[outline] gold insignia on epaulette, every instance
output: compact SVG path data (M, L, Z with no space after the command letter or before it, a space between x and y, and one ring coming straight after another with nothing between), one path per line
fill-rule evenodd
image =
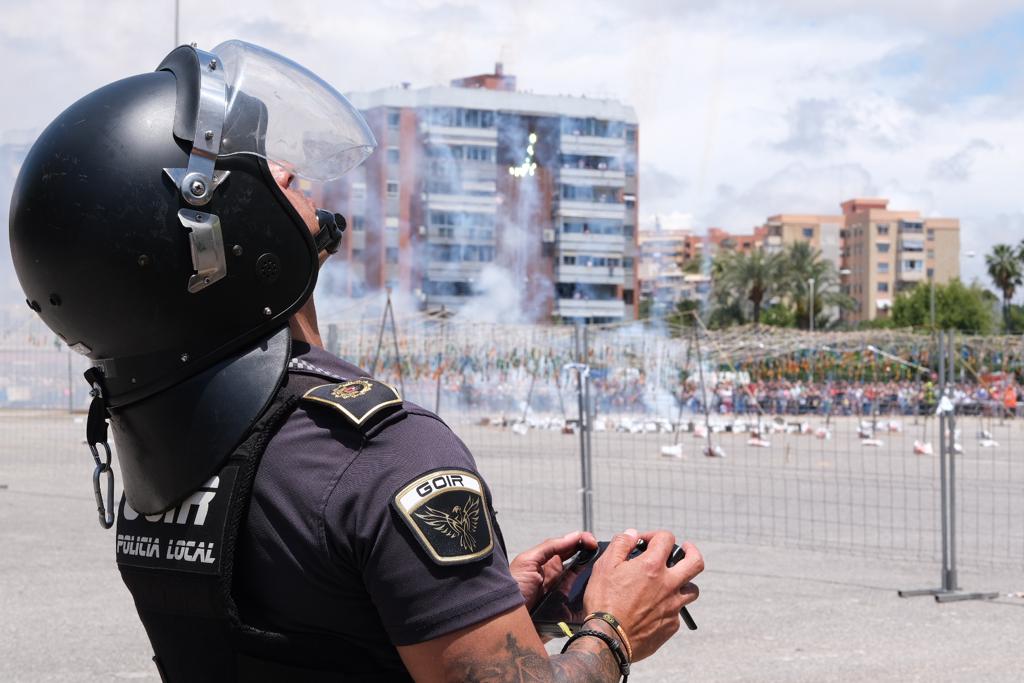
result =
M358 426L364 425L368 419L386 407L402 404L402 399L397 390L388 384L367 378L359 378L338 383L320 385L305 392L303 399L329 406L342 414Z
M330 392L335 398L348 399L356 398L365 394L371 390L372 386L370 382L363 380L351 380L338 385Z

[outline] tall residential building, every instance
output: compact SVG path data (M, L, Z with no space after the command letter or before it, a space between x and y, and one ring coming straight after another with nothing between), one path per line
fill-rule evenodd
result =
M888 209L888 200L859 198L843 202L842 261L844 290L857 301L857 308L844 316L850 321L857 322L887 316L896 295L923 282L945 283L959 276L959 255L960 251L959 220L952 218L921 218L919 211L893 211Z
M687 265L696 262L699 267L702 257L703 239L684 228L664 227L657 221L654 227L641 229L637 235L640 253L638 269L641 297L664 303L673 303L686 299L701 299L710 289L710 276L703 273L700 267L695 270Z
M560 319L605 322L636 318L638 304L636 258L638 126L633 108L613 100L535 94L516 90L515 79L497 64L494 73L453 80L450 86L387 88L348 96L365 116L379 143L378 151L334 188L325 200L347 210L353 235L341 253L347 264L334 288L350 295L387 286L414 293L426 311L459 310L482 292L509 287L519 288L527 317L534 320Z

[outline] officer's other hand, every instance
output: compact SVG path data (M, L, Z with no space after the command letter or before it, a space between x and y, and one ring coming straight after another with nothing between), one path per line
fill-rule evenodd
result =
M554 584L562 573L562 563L581 549L597 549L597 540L590 532L573 531L560 538L551 538L525 551L514 558L510 564L511 574L518 584L528 610L532 610L544 595Z
M698 599L698 588L690 582L704 569L703 557L696 547L688 543L681 544L686 556L672 568L665 565L675 542L675 536L667 531L640 532L630 529L613 538L609 546L596 563L584 597L586 612L605 611L617 618L622 625L633 649L633 662L651 655L680 628L680 608ZM626 560L640 537L648 543L647 550L632 560Z

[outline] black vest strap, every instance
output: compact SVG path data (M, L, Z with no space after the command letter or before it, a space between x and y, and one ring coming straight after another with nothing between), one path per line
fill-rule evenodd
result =
M155 652L154 659L165 683L204 681L370 681L395 680L394 674L375 673L365 652L340 638L309 633L276 633L242 623L231 592L236 544L247 514L257 468L269 441L299 403L300 396L324 379L289 372L284 385L218 474L175 509L147 517L135 513L122 498L117 530L117 560L122 577L132 595Z

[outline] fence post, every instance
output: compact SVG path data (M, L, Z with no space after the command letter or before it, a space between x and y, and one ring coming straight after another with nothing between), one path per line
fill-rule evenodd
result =
M340 350L337 324L332 323L328 325L327 332L327 348L328 352L335 356L340 356Z
M955 442L955 406L947 392L947 382L955 379L952 348L953 332L938 331L939 400L937 408L940 433L940 500L942 563L939 589L898 590L899 597L910 597L930 595L938 602L947 602L980 599L993 599L1000 595L996 592L961 593L957 585L956 556L955 458L956 454Z
M67 356L67 376L68 398L68 412L72 413L74 409L74 386L72 380L72 351L69 345L65 345Z
M592 437L594 410L590 388L591 382L589 360L589 328L584 324L583 331L583 362L585 370L583 380L583 397L585 412L585 422L583 430L585 437L585 445L583 463L584 497L583 518L584 530L593 532L593 475L592 452Z

